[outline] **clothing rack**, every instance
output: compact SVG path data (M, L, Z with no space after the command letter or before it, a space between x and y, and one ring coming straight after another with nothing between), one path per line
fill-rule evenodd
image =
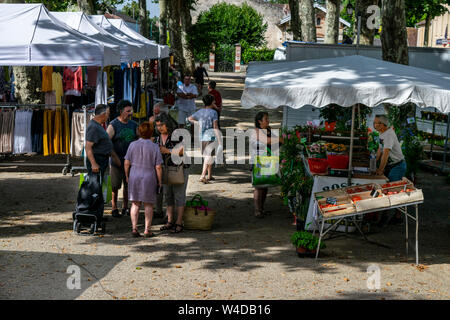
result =
M57 107L66 108L69 115L69 104L24 104L5 102L0 102L0 109L10 108L11 109L26 108L30 109L35 108L44 109L50 107ZM41 166L54 167L61 166L61 164L47 163L12 163L0 162L0 166ZM66 154L66 163L64 166L62 171L63 175L66 175L68 171L71 167L70 154Z

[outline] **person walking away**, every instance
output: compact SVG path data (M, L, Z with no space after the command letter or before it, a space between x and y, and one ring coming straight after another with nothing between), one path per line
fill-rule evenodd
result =
M88 174L96 173L100 173L103 180L103 178L105 173L108 168L109 162L109 158L111 157L113 161L118 167L122 164L113 149L113 145L107 133L103 127L109 117L110 110L108 106L103 104L100 104L96 106L93 119L89 123L86 130L86 155L88 159L87 166Z
M182 137L177 141L172 138L172 134L176 127L173 127L169 118L170 116L162 112L155 120L157 129L161 134L156 138L165 163L169 166L183 165L184 184L176 185L163 185L164 195L165 200L166 198L167 216L168 219L166 224L159 229L162 230L171 230L172 233L178 233L183 231L183 217L186 200L186 191L189 178L189 165L183 163L175 164L172 159L172 155L177 155L181 158L184 154L184 147L182 144ZM175 207L177 215L175 219Z
M119 116L112 121L107 128L107 132L113 144L113 149L118 156L121 162L120 167L111 162L111 174L112 196L112 217L120 217L125 215L129 215L128 204L128 187L125 176L124 165L124 158L127 152L130 143L136 140L138 136L138 124L130 118L133 112L132 102L126 100L121 100L117 105ZM119 190L121 189L122 183L124 188L121 216L117 207L118 195Z
M216 111L214 108L214 97L208 94L203 97L204 108L199 110L191 116L189 117L189 121L193 124L199 126L201 133L200 137L202 144L202 154L204 158L203 168L200 180L199 181L205 184L215 180L212 175L212 165L214 161L214 141L217 140L220 145L222 144L220 132L218 126L218 116Z
M197 96L201 97L203 94L202 90L204 85L204 76L205 74L208 78L208 82L209 80L209 76L206 70L203 66L203 62L201 60L199 64L199 65L194 72L195 82L197 86L199 95Z
M212 95L215 99L214 105L215 103L216 108L215 108L218 114L218 125L219 129L221 128L220 123L220 117L222 110L222 98L220 92L216 90L216 82L214 81L210 81L208 84L208 94Z
M177 104L178 108L178 124L179 128L184 128L187 118L193 114L196 110L195 100L198 94L197 87L191 83L191 78L188 74L184 78L184 83L178 87L177 92L178 100Z
M380 161L379 167L376 172L377 175L385 175L390 182L401 180L405 175L407 169L405 159L401 149L401 146L395 132L392 127L389 127L389 121L387 115L376 115L373 123L375 130L380 133L380 145L377 154L377 162ZM397 211L396 216L389 221L393 224L404 222L401 217L401 213Z
M283 142L283 138L275 136L272 131L270 125L269 116L267 112L258 112L255 118L255 130L250 138L250 144L251 154L253 157L253 163L255 163L255 156L270 156L274 150L270 150L269 146L271 145L273 140L277 140L282 143ZM264 210L265 201L267 197L268 189L267 187L262 187L254 186L254 213L255 217L259 218L263 218L267 214Z
M153 215L153 208L157 198L157 193L162 192L162 157L158 145L150 140L153 134L153 126L148 122L144 122L138 128L140 138L130 144L124 159L125 173L128 186L128 199L132 202L131 211L132 237L141 237L137 227L140 207L143 203L145 212L145 226L144 237L152 237L155 235L151 231L151 227Z

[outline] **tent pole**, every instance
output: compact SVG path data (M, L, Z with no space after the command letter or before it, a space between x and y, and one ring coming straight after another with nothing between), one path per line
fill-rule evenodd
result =
M352 166L353 154L354 136L354 132L355 112L355 105L353 105L352 108L352 114L351 127L350 146L349 160L348 173L348 181L347 183L349 187L351 185L352 175Z
M446 161L446 156L448 145L449 136L450 130L449 131L450 121L450 114L448 114L447 117L448 117L447 122L446 139L445 138L444 152L442 164L442 168L441 169L442 173L444 173Z

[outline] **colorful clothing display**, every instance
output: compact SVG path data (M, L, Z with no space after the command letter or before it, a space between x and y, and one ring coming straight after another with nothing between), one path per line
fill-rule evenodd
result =
M57 108L56 110L45 110L43 118L43 152L44 156L52 155L57 154L69 154L70 148L70 140L69 117L68 113L66 109Z
M42 92L49 92L53 91L52 83L52 79L53 67L51 66L45 66L43 67L42 68Z
M101 73L102 72L98 72L97 77L96 87L95 100L95 105L102 104L107 104L107 76L106 72L103 72L103 78L102 80Z
M63 89L62 76L57 72L53 72L52 75L52 86L53 90L55 93L55 98L56 104L60 104L62 103Z
M87 82L88 86L95 87L97 82L97 79L98 67L87 67Z
M3 110L0 114L0 153L13 153L14 138L14 134L13 136L14 131L15 115L14 111L10 110L6 111Z
M31 124L32 146L32 152L37 152L35 153L42 154L43 152L43 130L44 114L44 110L34 110L33 113Z
M74 112L72 115L71 130L70 151L71 155L79 157L83 156L84 146L84 134L85 130L84 119L84 114L80 112ZM94 116L94 113L87 113L86 128L88 124Z
M18 154L31 153L32 151L31 123L33 112L29 110L16 110L15 114L14 129L14 148L13 153Z
M68 95L81 96L81 92L83 87L82 76L82 68L80 67L66 67L64 68L63 77L63 89L65 94Z

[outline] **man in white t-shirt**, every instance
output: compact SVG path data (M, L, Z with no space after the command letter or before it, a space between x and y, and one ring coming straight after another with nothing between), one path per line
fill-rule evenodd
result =
M184 78L184 83L178 87L177 92L178 99L177 103L178 109L178 122L179 128L184 128L185 123L187 118L194 114L196 110L195 99L198 95L198 91L196 86L190 83L192 78L187 74Z

